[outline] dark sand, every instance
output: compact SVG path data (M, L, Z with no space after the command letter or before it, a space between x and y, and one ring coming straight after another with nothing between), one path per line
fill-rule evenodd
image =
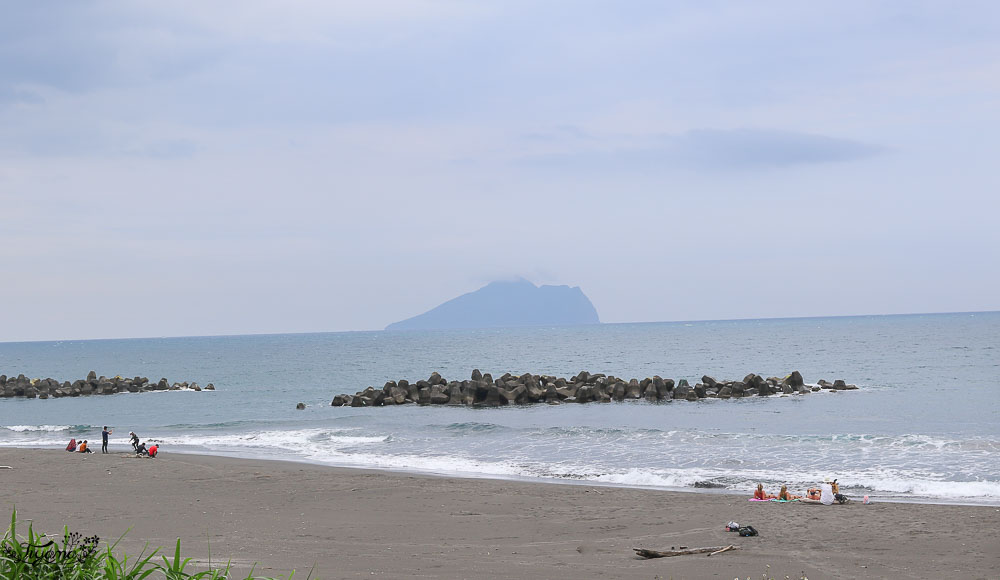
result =
M81 455L55 450L1 448L0 474L6 518L15 503L21 520L32 520L37 530L58 534L66 524L71 530L112 540L131 527L122 545L133 554L146 543L170 548L180 536L185 554L204 561L210 540L213 559L231 559L245 575L250 563L259 562L258 573L286 576L293 568L302 579L315 564L314 578L723 578L811 578L1000 578L1000 508L884 503L825 506L750 502L739 496L425 476L324 467L301 464L164 453L156 460L132 458L124 453ZM636 558L632 547L659 549L726 545L733 542L742 549L710 557L696 555L650 560ZM723 530L730 519L758 528L760 537L742 538Z

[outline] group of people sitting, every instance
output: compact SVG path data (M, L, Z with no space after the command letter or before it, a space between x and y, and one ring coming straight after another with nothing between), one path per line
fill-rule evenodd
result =
M139 437L133 432L130 432L130 442L135 452L136 456L141 457L145 457L156 458L159 448L159 444L154 443L147 448L146 443L140 443ZM88 440L83 440L78 446L76 438L72 438L69 442L66 448L66 452L92 453L88 446ZM107 428L104 429L107 433Z
M818 487L810 487L807 491L805 495L794 495L788 492L787 486L783 485L777 495L768 494L763 488L763 484L759 483L754 493L754 500L764 501L772 499L782 501L802 500L822 503L825 505L832 505L835 501L842 504L847 502L847 498L840 493L839 485L836 479L831 480L826 480Z
M88 441L84 440L78 445L76 439L72 438L69 442L66 448L66 452L92 453L92 450L88 446Z

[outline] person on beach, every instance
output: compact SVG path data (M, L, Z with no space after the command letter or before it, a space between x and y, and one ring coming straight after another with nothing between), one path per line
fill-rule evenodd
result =
M849 500L846 495L840 493L839 485L837 479L834 479L831 484L831 486L834 498L835 501L840 504L846 504Z
M812 487L807 490L807 498L811 500L819 501L821 496L821 489L814 487Z
M158 444L154 443L148 450L148 456L151 458L155 458L157 454L158 450Z
M79 445L77 452L82 453L92 453L92 452L88 447L88 442L89 441L85 440Z
M147 455L148 453L144 442L137 447L136 448L136 455L139 456Z
M826 480L820 487L820 496L819 500L822 504L827 505L832 505L835 498L833 490L831 480Z
M135 433L130 431L130 441L133 448L136 453L138 453L139 445L139 437Z
M784 501L789 501L797 499L801 499L802 496L797 495L793 495L788 492L786 485L782 485L779 493L777 499Z
M66 448L67 453L68 452L75 452L77 448L77 443L75 438L71 438Z
M108 453L107 449L110 435L113 431L106 426L104 426L102 432L102 453Z
M765 493L762 483L758 483L757 488L754 493L754 499L764 501L764 500L775 499L778 497L776 496Z

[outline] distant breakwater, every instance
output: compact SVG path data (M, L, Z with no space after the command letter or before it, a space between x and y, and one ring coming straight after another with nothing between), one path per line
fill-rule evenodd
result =
M858 387L839 379L831 383L822 379L814 385L807 385L798 370L782 378L749 374L739 381L719 381L707 374L692 387L686 379L676 381L656 376L639 380L634 378L627 380L600 373L594 374L584 371L569 379L528 373L518 376L507 373L496 379L475 369L470 380L448 381L435 371L428 379L411 383L405 379L387 382L380 390L371 386L353 395L341 394L333 398L331 406L365 407L409 404L428 405L458 405L482 407L513 405L606 402L642 399L651 402L678 400L696 401L707 398L723 399L777 395L802 395L822 390L854 390Z
M170 383L165 377L156 382L152 382L146 377L125 378L118 376L110 378L103 376L98 377L95 371L90 371L86 379L60 382L52 378L30 379L21 374L15 378L0 374L0 397L13 397L36 398L41 399L95 395L105 395L128 392L133 393L141 392L175 390L215 390L215 386L209 382L204 388L193 382L178 382Z

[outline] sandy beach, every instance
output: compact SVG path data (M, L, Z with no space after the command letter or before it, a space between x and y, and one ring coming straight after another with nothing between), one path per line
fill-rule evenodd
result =
M181 537L184 555L206 560L210 543L213 560L230 560L244 573L256 561L258 574L305 577L312 567L318 578L736 578L859 578L1000 578L1000 508L891 503L826 506L748 502L744 496L426 476L164 452L155 460L134 458L121 449L109 454L75 455L57 450L4 448L0 450L0 473L5 518L16 503L20 521L32 520L37 530L59 534L63 527L109 540L132 528L121 545L132 554L146 544L168 547ZM635 557L632 547L660 550L735 544L741 549L710 557L703 554L648 560ZM753 525L761 535L744 539L723 529L729 520Z

